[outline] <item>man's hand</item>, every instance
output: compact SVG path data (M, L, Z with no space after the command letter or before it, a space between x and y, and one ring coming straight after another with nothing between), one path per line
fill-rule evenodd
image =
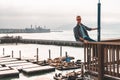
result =
M92 30L97 30L99 28L92 28Z
M84 43L88 43L88 41L86 40L84 40Z

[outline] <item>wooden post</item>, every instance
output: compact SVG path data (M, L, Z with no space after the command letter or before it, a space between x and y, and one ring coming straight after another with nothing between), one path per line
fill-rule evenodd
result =
M84 75L84 67L83 66L84 64L82 62L81 67L81 76L83 79Z
M21 61L21 51L19 51L19 58Z
M49 48L49 59L51 59L51 50Z
M12 49L12 59L13 57L13 53L14 53Z
M68 57L67 52L65 52L65 56Z
M62 57L62 46L60 46L60 57Z
M38 57L39 59L38 52L38 47L37 49L37 53L36 60L38 64Z
M3 55L5 55L5 49L3 47Z
M16 44L17 46L18 41L18 37L17 35L15 39Z
M104 80L104 50L103 45L98 44L97 48L98 50L98 80Z

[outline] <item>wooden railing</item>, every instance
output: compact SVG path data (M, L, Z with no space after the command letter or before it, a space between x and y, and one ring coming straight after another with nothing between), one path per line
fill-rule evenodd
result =
M108 76L116 77L120 79L120 42L115 43L117 42L96 42L94 43L88 43L84 45L84 53L85 53L84 55L85 69L89 71L90 72L97 72L98 80L104 80L105 76L109 75Z

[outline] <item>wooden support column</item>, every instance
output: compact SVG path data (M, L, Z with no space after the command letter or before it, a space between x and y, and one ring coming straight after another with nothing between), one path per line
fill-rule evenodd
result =
M37 59L39 59L38 52L38 47L37 49L37 53L36 58L37 64L39 60Z
M51 59L51 50L49 48L49 59Z
M104 80L104 50L103 45L98 44L97 46L98 48L97 47L98 51L98 80Z
M19 52L19 58L21 61L21 49Z
M13 59L14 55L13 53L14 53L12 49L12 57Z
M60 57L62 57L62 46L60 46Z

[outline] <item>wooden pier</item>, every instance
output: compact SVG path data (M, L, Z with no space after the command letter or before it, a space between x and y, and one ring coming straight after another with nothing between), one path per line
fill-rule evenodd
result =
M0 42L1 44L6 43L14 43L18 44L16 43L30 44L38 44L51 45L65 46L81 47L83 47L83 43L78 41L77 42L75 41L69 41L55 40L50 40L36 39L20 39L12 38L14 39L8 38L6 39L0 39Z
M48 66L41 66L37 64L35 64L31 62L25 61L27 60L22 60L14 58L6 57L0 57L0 79L1 79L9 77L19 77L19 73L21 72L28 75L32 75L36 73L41 73L41 74L46 72L47 73L53 71L55 71L55 68Z
M50 45L67 46L80 47L84 47L84 60L85 70L87 70L90 76L91 76L97 80L120 80L120 39L112 40L106 40L99 42L90 42L86 44L80 42L72 41L67 41L51 40L43 40L27 39L22 39L14 40L16 39L11 39L3 40L5 39L0 39L1 44L6 43L14 43L18 44L16 43L32 44L41 44Z
M33 75L38 74L42 74L48 72L46 73L50 72L55 71L55 68L50 66L38 66L40 67L36 67L26 68L22 69L22 72L28 75L32 75L35 74Z

